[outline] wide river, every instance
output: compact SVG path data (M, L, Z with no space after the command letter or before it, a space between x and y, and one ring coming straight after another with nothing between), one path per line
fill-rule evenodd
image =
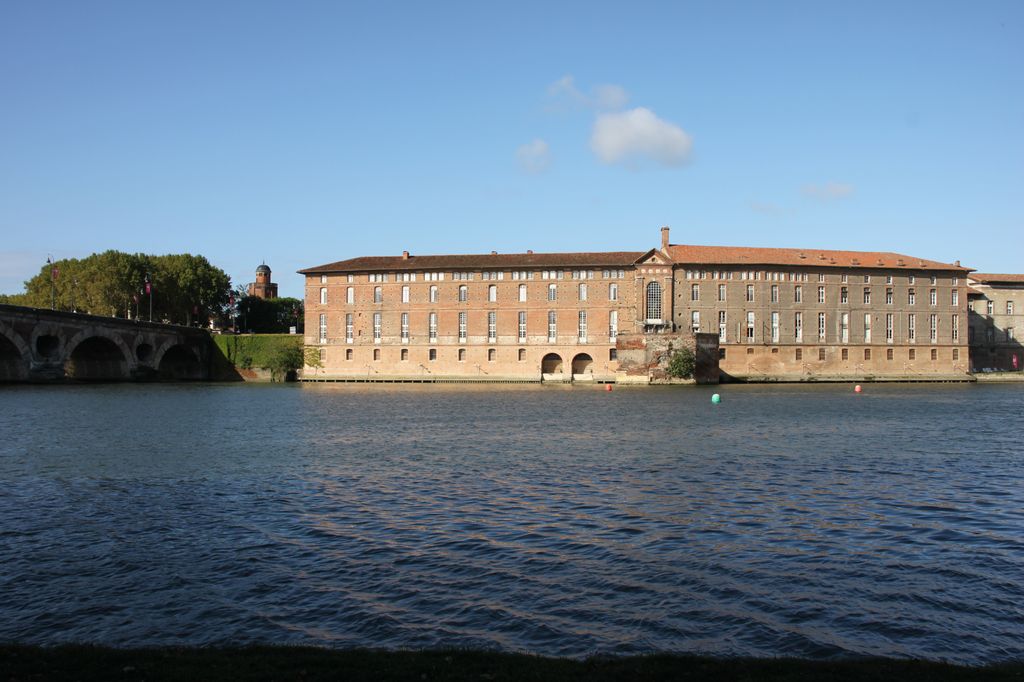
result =
M0 389L0 641L32 643L91 642L124 646L263 642L393 648L474 647L565 656L660 651L823 658L874 655L980 663L1024 658L1024 386L868 385L858 396L849 385L645 388L488 386L202 385L8 386Z

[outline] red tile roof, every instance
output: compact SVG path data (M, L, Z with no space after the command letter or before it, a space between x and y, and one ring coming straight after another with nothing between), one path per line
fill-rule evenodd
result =
M1006 274L978 273L974 272L969 275L970 279L980 283L1024 283L1024 274Z
M390 256L364 256L299 270L299 274L319 274L323 273L427 270L504 269L558 267L630 267L644 252L584 252L580 253L539 253L462 255Z
M677 264L713 265L717 264L742 265L825 267L862 268L899 268L911 270L957 270L966 272L971 269L959 265L927 260L890 252L868 252L813 249L743 247L683 245L669 245L668 250L670 255Z

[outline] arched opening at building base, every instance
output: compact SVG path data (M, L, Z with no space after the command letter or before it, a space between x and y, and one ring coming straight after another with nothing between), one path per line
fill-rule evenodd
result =
M563 360L557 353L549 353L542 358L541 369L542 374L561 374L563 371Z
M28 370L26 360L15 344L3 335L0 335L0 382L9 382L24 381L27 377Z
M584 353L580 353L573 358L572 363L572 375L590 375L593 371L593 358L588 354Z

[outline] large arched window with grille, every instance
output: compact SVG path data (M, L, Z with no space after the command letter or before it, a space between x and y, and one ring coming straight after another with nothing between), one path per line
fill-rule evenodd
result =
M662 288L659 282L650 282L647 286L647 313L646 317L649 322L662 322Z

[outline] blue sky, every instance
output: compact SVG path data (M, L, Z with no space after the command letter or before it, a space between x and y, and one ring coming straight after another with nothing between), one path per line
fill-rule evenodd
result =
M672 242L896 251L990 271L1024 272L1024 3L1018 2L410 3L386 2L37 2L11 0L0 5L0 290L14 294L51 253L66 258L103 250L202 253L242 284L265 259L285 295L301 296L299 268L361 255L636 249L655 247L660 225L672 226Z

